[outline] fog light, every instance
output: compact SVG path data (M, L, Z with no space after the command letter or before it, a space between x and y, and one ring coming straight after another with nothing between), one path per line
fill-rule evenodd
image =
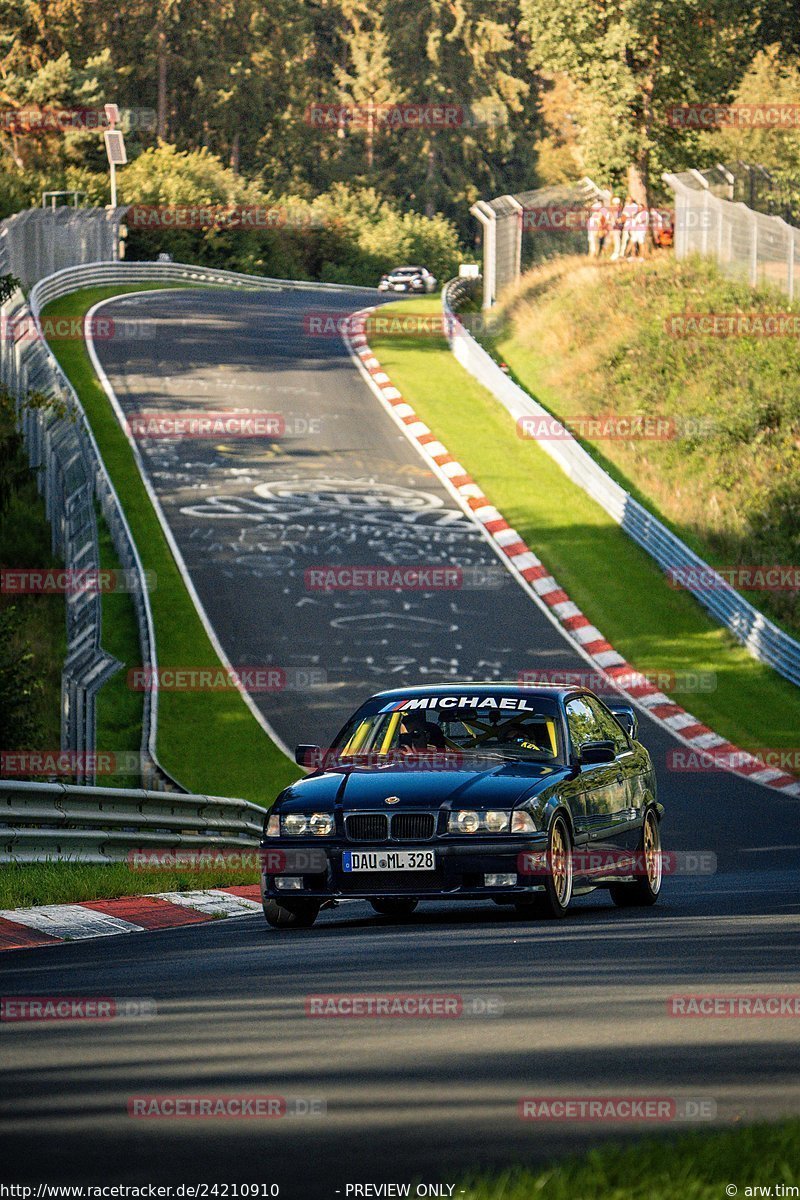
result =
M498 887L515 886L517 883L517 874L486 874L484 877L484 885L487 887Z
M302 877L292 876L279 876L274 878L274 883L277 890L302 890L303 886L303 881Z

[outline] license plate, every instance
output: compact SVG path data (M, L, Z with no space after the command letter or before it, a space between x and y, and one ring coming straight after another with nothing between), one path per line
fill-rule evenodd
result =
M378 850L374 851L343 851L342 870L347 873L362 872L393 872L416 871L432 871L436 869L435 853L431 850L409 851L393 851Z

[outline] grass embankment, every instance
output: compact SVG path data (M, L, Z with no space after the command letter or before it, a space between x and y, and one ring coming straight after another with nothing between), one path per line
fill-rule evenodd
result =
M14 732L18 727L14 714L3 713L2 727L11 738L0 749L56 749L60 748L61 675L66 649L66 608L64 594L9 594L0 594L0 610L14 609L16 614L12 645L3 647L4 654L13 659L19 654L31 655L27 670L36 684L26 703L28 711L24 715L24 727L36 731L33 743L19 744ZM43 499L38 492L34 473L29 471L21 440L12 434L8 439L3 467L12 483L0 519L0 566L13 569L61 568L63 564L52 552L52 535ZM14 682L10 681L11 690L16 694Z
M692 1133L669 1142L653 1139L627 1147L609 1146L539 1171L516 1167L506 1172L475 1175L459 1185L468 1200L577 1200L724 1200L726 1195L759 1195L758 1187L771 1188L771 1196L781 1195L778 1186L796 1187L800 1154L800 1121L792 1119L774 1124L707 1133Z
M587 263L585 258L562 259L530 272L504 298L497 313L503 332L486 343L523 386L560 419L572 423L578 437L605 469L715 567L800 564L800 340L795 336L677 336L670 318L685 313L800 313L800 303L790 304L782 293L727 279L709 260L692 259L678 262L668 255L647 262ZM677 436L639 439L594 438L581 418L608 414L660 418ZM744 591L751 603L796 635L800 632L800 591Z
M159 666L209 668L220 664L184 584L140 476L130 445L94 372L83 340L53 342L53 351L81 399L105 463L119 495L146 571L152 572L157 582L151 596ZM235 689L221 691L187 692L162 691L159 696L158 753L163 766L190 791L240 797L268 805L285 785L300 773L265 734ZM146 290L144 285L87 289L51 303L44 312L49 316L81 316L100 300L126 292ZM118 655L125 664L123 682L138 653L127 633L119 632ZM118 714L114 736L124 737L128 705L115 695L108 706ZM113 616L108 621L110 635Z
M687 692L664 686L680 704L736 744L751 748L796 746L800 717L800 691L755 660L712 620L689 594L670 587L657 565L532 441L519 438L508 412L453 359L443 338L403 336L370 337L370 343L394 383L533 549L592 622L637 669L668 678L671 673L714 673L717 687L711 692ZM440 301L433 297L413 302L413 312L440 312Z
M4 866L0 874L0 909L11 909L46 904L67 904L99 899L112 899L123 896L172 891L187 891L258 883L258 867L247 866L221 869L209 868L194 870L169 868L138 870L124 862L112 864L86 864L71 862L47 862Z

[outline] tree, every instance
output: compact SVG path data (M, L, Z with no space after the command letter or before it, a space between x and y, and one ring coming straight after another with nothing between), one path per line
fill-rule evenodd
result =
M366 125L364 137L366 169L371 176L373 170L376 129L380 124L380 106L396 103L405 97L405 89L392 77L389 40L380 11L360 0L343 0L342 12L348 26L342 37L347 53L347 66L335 65L334 70L339 102L366 111Z
M638 201L649 205L656 172L689 163L697 145L697 137L669 124L668 108L695 103L725 103L738 83L757 43L758 14L763 0L752 0L747 21L743 21L740 0L562 0L556 7L548 0L520 0L524 23L532 38L531 65L535 70L564 71L579 88L577 115L582 131L582 149L590 172L623 183Z

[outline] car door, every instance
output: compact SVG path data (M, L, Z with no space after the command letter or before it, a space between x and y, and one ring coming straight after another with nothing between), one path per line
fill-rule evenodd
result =
M628 736L614 717L596 697L586 695L585 699L603 732L602 738L614 741L616 752L615 762L618 791L615 797L615 803L604 837L615 846L631 850L638 847L641 819L641 791L638 785L640 770L637 758Z
M594 846L618 844L614 836L620 821L620 812L627 807L624 771L616 759L609 763L595 763L580 766L580 778L585 809L585 828L590 843ZM612 740L590 703L591 697L584 695L567 700L566 714L572 753L576 758L585 742Z

